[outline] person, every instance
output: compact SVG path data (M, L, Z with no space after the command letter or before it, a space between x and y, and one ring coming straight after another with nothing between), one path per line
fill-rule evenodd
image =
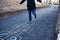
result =
M35 0L27 0L27 7L29 16L29 22L33 21L32 20L31 13L32 15L32 12L36 19L36 9ZM23 0L19 3L21 4L25 2L26 0ZM41 0L36 0L39 1L41 4Z

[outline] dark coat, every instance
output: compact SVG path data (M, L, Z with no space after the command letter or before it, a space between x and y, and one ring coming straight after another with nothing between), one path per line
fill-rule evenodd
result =
M35 0L27 0L27 5L27 9L30 10L36 9ZM19 3L21 4L25 2L26 0L23 0ZM40 0L36 0L40 2L42 1Z

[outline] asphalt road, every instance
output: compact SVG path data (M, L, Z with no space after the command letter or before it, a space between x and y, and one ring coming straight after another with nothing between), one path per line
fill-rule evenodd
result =
M8 39L12 37L10 36L14 36L18 38L17 40L55 40L55 36L54 35L56 27L56 25L58 14L58 8L56 7L51 7L53 6L50 7L41 9L37 9L36 14L37 12L37 20L36 18L35 20L33 14L32 17L33 17L32 24L28 24L27 21L28 23L28 15L27 11L19 12L21 13L14 16L10 16L6 18L1 18L0 21L0 37L5 39L6 40L10 40Z

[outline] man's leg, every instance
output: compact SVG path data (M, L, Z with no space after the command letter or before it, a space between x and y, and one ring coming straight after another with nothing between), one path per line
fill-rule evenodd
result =
M31 10L28 10L29 18L30 23L32 19L31 14Z
M32 12L36 19L36 9L33 9Z

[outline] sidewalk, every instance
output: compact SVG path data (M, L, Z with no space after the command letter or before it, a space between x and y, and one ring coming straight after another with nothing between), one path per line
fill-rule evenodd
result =
M37 9L36 11L37 11L37 19L35 21L34 16L32 16L33 18L32 24L30 25L28 23L25 23L26 22L28 21L28 17L27 16L28 16L27 11L22 12L22 13L15 16L11 16L7 18L4 18L4 19L0 19L0 23L1 25L0 25L0 30L1 30L0 32L0 35L3 35L2 38L4 37L5 38L9 39L11 36L16 36L17 38L19 37L20 39L22 38L22 40L55 40L55 30L56 30L57 13L58 14L58 11L57 11L58 10L57 8L49 7L49 8L44 8L44 9ZM20 37L22 37L20 38ZM47 11L48 10L48 11ZM23 23L24 23L24 24ZM2 30L3 29L3 30ZM7 35L6 35L7 34Z

